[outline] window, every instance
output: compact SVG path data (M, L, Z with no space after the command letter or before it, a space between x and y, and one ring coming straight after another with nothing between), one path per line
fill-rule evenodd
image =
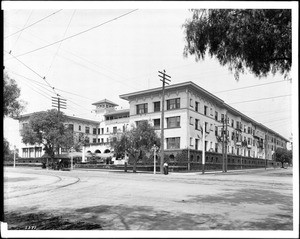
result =
M203 150L207 151L207 149L208 141L205 141L205 149Z
M210 108L210 115L213 116L213 110L214 109Z
M141 114L148 113L148 104L146 103L144 104L142 104L136 105L136 112L137 114Z
M101 138L101 143L104 143L104 138Z
M215 126L215 136L218 136L218 128L219 127Z
M237 121L236 124L236 128L239 129L240 127L240 122Z
M199 139L195 139L195 149L198 150L199 144Z
M109 128L108 126L106 132L108 133L109 132Z
M190 107L193 107L193 103L191 98L190 101Z
M215 120L218 121L218 113L219 112L215 111Z
M81 131L81 125L79 125L78 128L79 131Z
M100 138L98 138L98 143L100 143Z
M93 143L96 143L96 138L93 138Z
M208 130L213 131L213 124L210 124L210 129Z
M180 108L180 98L175 98L177 99L173 99L167 100L167 110L176 109Z
M176 137L172 138L168 138L166 139L167 143L167 149L176 149L180 148L180 137Z
M215 143L215 152L218 152L218 143Z
M251 129L248 125L248 134L252 133L251 132Z
M154 102L154 112L159 112L160 110L160 103L161 103L159 100L158 102Z
M190 146L193 146L193 139L194 138L190 137Z
M195 101L195 111L198 112L199 112L199 102Z
M208 124L209 123L205 122L205 132L208 133L209 131Z
M195 119L195 129L198 130L200 129L199 124L199 119Z
M89 134L90 132L90 128L89 127L85 127L85 133Z
M235 120L231 119L231 127L234 127L234 121Z
M117 127L113 127L113 134L116 134L117 132Z
M221 114L221 122L225 121L224 120L224 114Z
M235 134L236 133L232 132L231 140L234 140Z
M101 128L101 134L104 134L104 128Z
M90 142L90 138L88 137L85 138L86 143L89 143Z
M204 105L204 115L207 115L208 113L208 107Z
M154 124L154 128L158 129L159 127L160 129L160 119L155 119L153 120Z
M93 128L93 134L95 135L97 131L97 129L95 128Z
M171 117L167 118L167 128L181 127L180 126L180 116L176 116L178 117Z
M190 117L190 125L193 125L193 117Z
M100 133L100 128L98 128L98 136Z

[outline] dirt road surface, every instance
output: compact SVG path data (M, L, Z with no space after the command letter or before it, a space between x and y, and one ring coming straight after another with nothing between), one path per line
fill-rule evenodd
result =
M201 173L171 173L166 175L147 173L136 173L116 171L92 170L55 171L36 168L16 168L6 167L4 171L4 214L8 219L14 215L22 216L29 213L56 216L71 222L79 221L99 226L103 230L243 230L281 230L288 231L293 230L293 181L292 169L261 169L222 173L210 173L202 175ZM21 223L17 220L9 222L8 229L15 228ZM34 226L39 230L38 225L34 225L29 221L23 221L21 227Z

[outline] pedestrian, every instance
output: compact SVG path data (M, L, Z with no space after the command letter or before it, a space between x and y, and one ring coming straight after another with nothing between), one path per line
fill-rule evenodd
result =
M163 165L164 174L167 175L168 173L168 165L166 161Z

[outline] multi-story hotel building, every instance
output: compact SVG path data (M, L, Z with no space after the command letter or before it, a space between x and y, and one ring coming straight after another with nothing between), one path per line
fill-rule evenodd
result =
M222 129L225 130L223 123L227 117L227 121L227 140L227 153L237 155L256 158L272 159L272 155L277 147L286 147L287 140L276 132L257 122L228 105L221 99L210 93L192 82L186 82L177 84L170 85L165 88L165 100L164 104L165 114L164 123L165 127L164 131L165 149L172 151L172 150L185 149L202 150L203 136L202 132L205 131L205 151L222 153L221 134ZM156 88L120 95L120 98L128 100L130 107L130 113L129 124L135 123L136 125L141 121L146 120L152 123L159 134L161 125L162 93L162 88Z
M272 156L278 147L286 148L288 140L283 137L274 131L259 123L228 105L224 101L190 81L182 83L170 85L165 88L164 116L164 143L166 152L178 152L188 149L196 151L202 151L203 139L203 130L205 133L204 146L206 151L222 153L222 137L227 138L227 153L235 155L272 160ZM162 90L160 87L146 90L120 95L120 98L129 101L129 109L116 110L117 104L105 99L92 104L96 106L95 112L98 120L89 120L71 116L67 116L68 121L66 123L73 129L75 134L84 133L89 137L89 144L84 147L84 152L101 153L108 153L112 151L110 141L127 130L143 121L149 121L155 128L160 136L161 128ZM22 157L38 157L42 155L42 148L39 146L22 145ZM19 117L21 131L23 124L28 121L30 114ZM226 134L220 134L226 130Z

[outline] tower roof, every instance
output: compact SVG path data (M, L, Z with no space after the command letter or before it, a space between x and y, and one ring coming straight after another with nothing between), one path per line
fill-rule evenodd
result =
M115 103L106 99L102 99L104 100L101 100L92 104L92 105L96 105L103 104L104 103L109 104L113 106L117 106L119 105Z

